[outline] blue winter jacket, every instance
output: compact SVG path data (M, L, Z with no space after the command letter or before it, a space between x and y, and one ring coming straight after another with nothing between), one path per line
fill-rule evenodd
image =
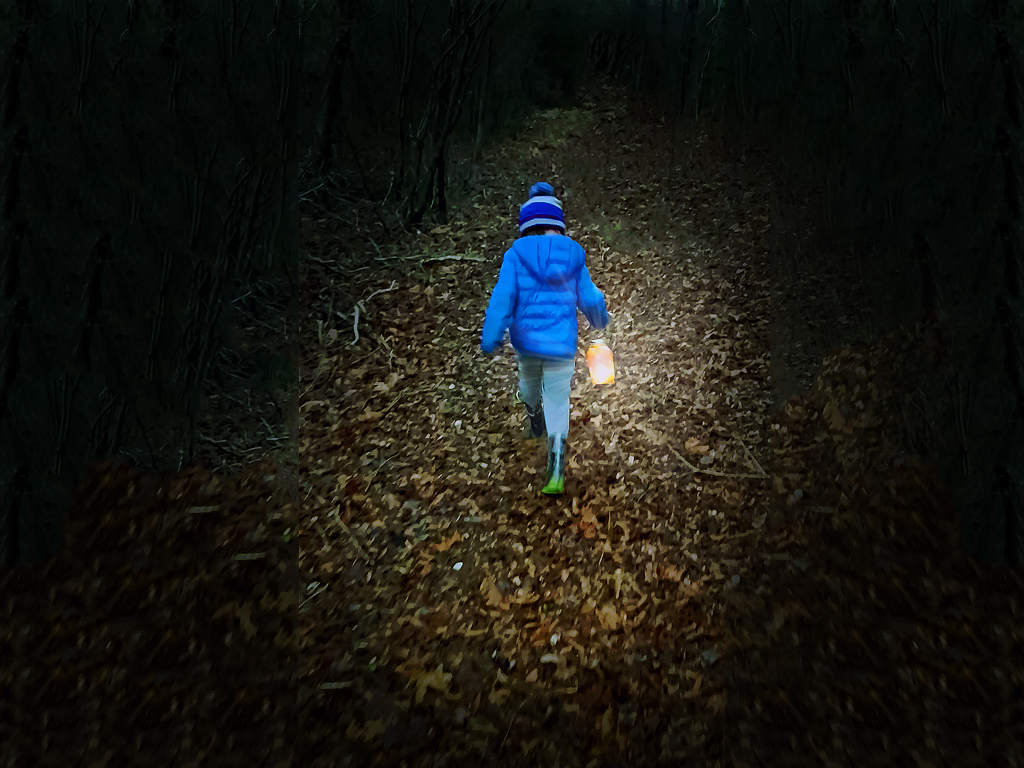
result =
M481 348L488 355L502 345L505 331L509 329L512 346L521 354L547 358L573 359L577 349L577 307L581 310L594 328L603 328L610 322L603 294L593 283L586 267L584 249L569 237L562 235L533 235L520 237L505 253L496 286L492 292L482 331Z

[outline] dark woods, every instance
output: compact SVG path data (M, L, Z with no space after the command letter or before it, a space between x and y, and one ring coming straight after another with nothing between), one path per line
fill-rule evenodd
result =
M86 461L115 453L154 470L178 469L192 458L202 392L223 336L228 304L254 276L285 278L296 265L298 234L298 163L302 149L298 82L300 9L260 2L212 6L189 3L25 3L3 16L2 142L4 156L0 346L0 480L4 560L32 562L54 552L60 540L60 520Z
M375 225L391 232L446 219L452 200L483 191L473 165L486 142L511 134L530 110L570 104L587 76L607 75L660 99L668 113L706 121L735 137L737 153L751 140L770 146L778 174L773 199L774 275L780 285L806 270L858 276L872 323L860 330L865 341L901 323L929 317L944 327L944 364L922 380L912 400L914 449L942 466L963 517L966 546L989 560L1020 563L1024 506L1024 306L1021 295L1021 61L1023 12L1008 0L902 2L699 0L479 0L359 0L335 3L244 1L233 3L18 3L0 17L3 264L0 273L0 533L5 561L35 561L55 551L68 496L86 461L113 453L150 468L174 471L195 458L195 430L205 387L240 296L256 302L259 311L289 317L289 286L299 259L299 205L312 212L366 209ZM813 250L792 232L812 225L820 236Z

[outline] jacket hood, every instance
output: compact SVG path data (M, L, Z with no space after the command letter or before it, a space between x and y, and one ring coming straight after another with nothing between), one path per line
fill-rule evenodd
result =
M574 279L580 267L574 240L564 235L534 235L522 237L516 240L512 247L524 269L538 282L552 286L560 285Z

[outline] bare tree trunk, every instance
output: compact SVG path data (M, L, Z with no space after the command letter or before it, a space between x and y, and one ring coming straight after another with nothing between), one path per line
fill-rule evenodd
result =
M329 173L333 163L333 149L335 129L340 106L341 77L351 46L350 33L352 28L343 25L331 54L331 73L325 95L323 118L317 140L314 157L314 166L323 174Z
M0 319L0 431L11 438L0 439L0 555L12 562L33 562L53 554L60 545L60 521L83 463L116 452L152 469L175 469L192 457L195 423L204 381L221 340L219 319L230 308L236 281L249 275L262 255L267 269L276 269L282 251L297 250L297 151L304 114L296 114L294 52L299 49L299 20L257 0L248 0L192 18L179 2L153 9L152 24L138 25L134 12L116 23L102 23L105 4L59 4L40 17L33 2L21 3L20 14L3 20L21 34L4 54L0 100L4 178L0 185ZM59 113L68 119L59 154L40 141L47 129L36 116ZM162 71L143 92L133 93L135 72ZM214 55L187 64L189 53L214 38ZM78 200L90 216L68 216L61 201ZM53 55L66 39L81 45L75 56ZM51 250L39 237L43 232L65 245ZM28 173L28 169L53 162L48 174ZM46 344L47 355L33 354L32 345ZM47 270L25 268L45 258ZM267 108L249 110L246 97ZM167 153L148 152L149 145L163 146ZM45 79L48 88L29 87Z
M412 84L412 72L413 56L430 7L429 3L423 2L423 12L414 23L413 17L414 0L404 0L401 7L405 9L404 25L396 12L396 34L401 60L401 76L397 109L397 123L399 139L399 148L393 186L401 193L404 187L407 173L407 141L411 134L408 112L408 100L409 90ZM413 166L412 173L418 175L419 168L418 164Z
M408 195L406 221L410 224L419 223L433 201L444 216L446 175L445 162L447 143L457 124L463 105L462 94L479 64L477 60L481 44L504 6L504 0L492 0L486 5L463 5L462 0L453 0L449 14L449 41L435 64L433 81L436 85L431 94L417 138L411 188Z
M447 222L446 180L446 145L442 144L437 154L436 171L437 194L435 199L436 203L436 208L439 214L443 223Z
M1022 130L1021 84L1016 73L1020 71L1019 55L1009 41L1006 28L1009 5L1008 0L994 0L991 5L995 38L994 55L1003 83L1002 95L1005 124L997 129L997 150L1002 167L1005 220L998 225L998 240L1001 245L1003 265L1002 271L1005 294L999 298L997 315L1000 322L1005 372L1015 395L1016 424L1010 427L1020 429L1024 420L1024 313L1022 302L1024 274L1021 244L1021 213L1022 185L1019 176L1019 146ZM1020 490L1024 485L1024 471L1019 460L1015 462L1012 453L998 470L1000 494L1004 509L1004 558L1009 565L1019 565L1024 559L1024 495Z
M478 161L482 148L484 132L484 124L485 106L487 95L487 91L492 60L492 49L488 46L481 84L478 89L476 127L474 146L472 160L474 166Z
M695 93L697 86L700 51L698 49L698 26L701 7L701 0L688 0L686 17L688 26L683 64L681 68L678 90L678 110L681 115L689 114L695 101Z
M940 0L934 0L933 13L934 26L929 23L925 15L924 2L916 4L931 47L933 66L936 83L939 94L941 113L944 119L948 114L948 89L946 80L945 63L947 49L940 9ZM947 18L945 27L948 30L951 21Z
M639 49L636 56L634 66L634 90L638 92L641 91L641 87L643 80L643 70L645 57L646 43L646 34L641 39Z
M797 0L786 0L786 16L782 20L778 15L775 1L769 4L788 57L792 65L797 81L802 81L805 63L804 58L804 47L806 26L803 21L803 4L801 0L801 7L799 11L793 6Z

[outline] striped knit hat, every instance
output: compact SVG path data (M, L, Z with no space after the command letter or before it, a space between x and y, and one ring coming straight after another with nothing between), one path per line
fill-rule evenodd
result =
M519 228L521 233L532 227L541 226L558 227L564 234L565 228L564 216L561 204L554 195L554 191L550 183L540 182L531 186L529 193L529 200L521 206L519 216Z

